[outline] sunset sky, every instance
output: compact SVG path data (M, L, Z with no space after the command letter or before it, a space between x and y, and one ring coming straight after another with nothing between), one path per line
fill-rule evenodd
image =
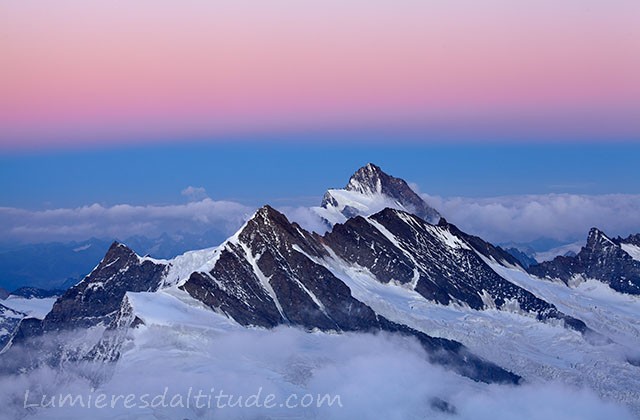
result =
M581 239L592 225L616 234L640 232L640 1L636 0L269 0L93 0L0 0L0 241L25 242L110 237L178 231L188 224L195 231L223 225L230 233L244 214L268 202L304 219L303 207L318 204L326 188L343 186L357 168L371 161L420 189L455 224L493 240L532 240L538 235L565 241Z
M55 1L0 1L0 148L5 151L120 144L219 140L296 134L304 142L306 133L392 132L408 141L634 141L640 137L640 3L636 0L487 0L392 0L327 0L323 2L226 0Z

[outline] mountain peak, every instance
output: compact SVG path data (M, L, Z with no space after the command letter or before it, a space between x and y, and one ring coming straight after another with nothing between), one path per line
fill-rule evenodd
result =
M529 267L529 272L535 275L552 279L559 279L568 284L573 281L578 275L586 279L592 279L601 281L617 292L640 295L640 264L629 251L628 245L619 238L612 239L599 229L594 227L590 229L586 243L577 255L568 257L557 257L553 260Z
M275 243L287 242L292 240L297 241L303 236L300 232L299 226L295 223L290 222L285 215L269 205L265 205L256 211L254 215L240 231L236 235L244 243L249 246L258 242L257 237L268 238Z
M367 163L366 165L358 169L351 177L345 189L348 191L353 191L365 194L382 193L383 184L387 184L392 177L387 174L378 166L372 163Z
M595 227L590 229L587 240L586 247L590 249L600 248L609 244L614 245L614 242L603 232L597 228Z
M636 234L629 235L627 238L618 238L617 242L619 243L632 244L630 245L640 246L640 233Z
M378 166L372 163L367 163L366 165L358 169L350 178L345 188L341 190L337 189L328 190L322 201L321 208L329 211L320 210L321 216L332 223L343 222L347 219L359 215L368 216L388 207L400 209L416 215L433 224L437 223L440 218L440 214L426 203L403 179L394 177L386 173Z
M269 205L264 205L263 207L259 208L251 219L249 219L259 224L268 224L289 225L290 223L284 214L278 211Z
M124 244L118 241L114 241L109 248L105 256L105 261L112 261L119 257L129 257L136 254L133 250Z

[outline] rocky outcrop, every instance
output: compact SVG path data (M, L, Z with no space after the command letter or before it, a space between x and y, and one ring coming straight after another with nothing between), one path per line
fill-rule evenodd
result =
M560 256L551 261L542 263L529 268L530 273L543 278L561 280L567 284L588 279L593 279L603 282L618 292L636 295L640 294L640 260L636 259L632 255L633 248L627 248L628 244L640 250L636 243L640 240L639 235L633 235L626 239L617 238L612 240L603 232L596 228L592 228L589 233L586 244L576 256Z
M108 325L120 309L123 299L127 291L137 292L157 290L162 283L163 277L169 267L164 264L141 258L125 245L114 242L103 259L93 271L79 283L68 290L56 301L51 311L43 320L43 331L53 331L83 327L88 327L100 324Z

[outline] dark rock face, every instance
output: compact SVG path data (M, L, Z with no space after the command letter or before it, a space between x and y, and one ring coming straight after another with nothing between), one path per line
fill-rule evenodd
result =
M0 354L0 375L11 375L46 364L53 365L55 360L59 355L59 353L52 341L51 337L44 336L42 330L42 321L39 319L25 317L17 321L11 334L6 337L0 337L0 340L4 339L3 349L1 345L2 354Z
M384 331L399 334L416 338L425 349L427 350L430 362L447 366L460 374L468 377L476 381L491 383L505 383L518 384L522 379L514 374L505 370L494 364L481 359L476 356L460 343L455 341L441 338L435 338L407 326L390 321L381 316L378 316L378 324L368 332Z
M440 214L411 189L406 182L402 179L391 176L382 171L382 169L372 163L368 163L353 174L344 190L356 192L366 195L382 194L396 201L406 209L412 213L426 220L434 223L439 220ZM326 208L329 206L337 206L338 204L334 197L328 191L323 198L321 206ZM343 209L342 213L348 218L356 216L359 212L355 209L348 206Z
M25 318L21 320L14 337L15 342L20 342L31 337L40 335L43 333L42 328L42 320L35 318Z
M539 277L551 279L558 279L568 284L573 279L578 276L587 279L595 279L607 284L613 289L619 292L631 294L640 294L640 263L623 250L622 245L627 244L636 245L640 235L633 235L626 239L611 239L603 232L593 227L589 233L586 244L575 257L560 256L555 259L529 268L529 272Z
M269 327L284 324L326 331L350 331L373 332L385 331L417 338L430 355L432 361L446 365L459 372L476 380L517 383L518 377L474 356L459 343L449 340L432 337L403 325L392 322L377 314L369 307L352 296L349 287L318 262L328 254L317 237L303 230L296 224L289 223L285 216L265 205L256 214L234 240L227 243L211 271L207 273L194 273L182 287L186 291L215 310L226 314L242 324Z
M112 319L99 341L91 349L86 355L82 355L82 360L92 362L104 363L105 362L115 362L119 359L122 346L126 339L130 329L141 322L135 315L133 308L125 296L122 302L119 310Z
M505 251L515 258L523 268L527 269L533 265L537 265L538 261L530 255L517 248L506 248Z
M472 379L490 382L517 382L519 377L472 355L461 343L433 337L404 325L390 321L353 296L348 286L327 268L326 259L337 257L348 263L366 266L380 282L397 282L415 290L430 300L444 304L460 302L477 309L495 306L500 308L517 303L520 309L533 313L540 319L559 318L578 331L586 328L580 321L564 316L554 307L502 278L487 265L481 256L501 262L511 263L507 253L477 238L465 234L443 220L437 227L406 212L388 209L367 218L357 217L337 226L323 237L309 233L269 206L265 206L219 249L205 272L194 272L180 287L204 304L246 326L274 327L285 324L312 330L333 331L386 332L414 337L427 351L432 362L443 364ZM61 341L56 354L48 360L53 364L64 360L112 362L117 360L130 328L136 325L135 313L127 301L126 292L154 292L163 284L170 265L139 257L124 245L114 243L102 261L91 274L60 297L44 321L22 321L15 334L17 341L70 329L100 326L106 329L101 339L82 352L69 351Z
M9 292L6 290L2 288L0 288L0 300L4 300L5 299L9 296Z
M126 309L132 310L126 300L126 292L152 292L157 290L161 284L169 266L146 259L142 259L126 246L117 242L112 244L102 261L98 265L85 279L65 292L55 303L50 313L42 320L26 317L18 326L12 340L13 346L8 350L12 360L18 360L18 369L28 369L44 364L51 366L58 366L68 361L110 362L116 360L127 329L131 322L126 316ZM70 347L66 341L65 334L72 330L82 330L99 325L106 329L102 338L97 342L84 341L84 349Z
M228 243L210 273L194 273L182 288L214 309L224 313L244 325L255 325L270 327L285 323L311 329L346 331L367 330L376 323L376 316L372 310L352 297L348 287L323 266L313 261L310 257L320 258L327 254L313 236L270 207L264 206L238 235L237 241Z
M325 234L324 241L339 257L352 264L373 267L370 271L383 283L393 281L409 285L416 291L428 299L445 305L453 302L464 303L475 309L486 309L492 302L499 309L512 302L516 302L522 310L534 313L540 319L556 318L566 320L571 327L581 330L587 329L582 322L563 315L553 306L525 290L502 278L485 263L472 248L503 261L506 253L487 244L477 238L462 234L456 227L443 221L437 226L430 225L420 218L398 210L386 209L366 219L359 216L333 228L333 232Z
M285 324L311 330L334 331L387 332L416 338L428 352L432 362L443 364L473 379L491 382L518 382L518 377L474 356L461 343L433 337L404 325L390 321L353 296L349 287L326 267L326 259L337 257L349 263L367 267L380 282L399 282L438 303L462 302L476 309L517 303L522 310L534 313L539 319L562 318L575 329L583 328L584 324L561 314L552 306L497 275L480 256L508 263L505 251L463 233L443 220L438 227L406 212L388 209L367 218L357 217L337 226L323 237L309 233L269 206L265 206L219 249L205 272L194 272L180 287L204 304L246 326L274 327ZM101 325L105 330L101 339L82 353L67 350L60 342L58 354L49 361L54 364L64 360L112 362L117 360L130 328L136 324L135 314L127 301L126 292L156 291L161 286L168 271L168 264L141 258L125 246L116 243L92 273L60 297L44 321L22 322L16 334L18 341L50 332Z
M101 323L108 324L119 309L123 298L127 291L138 292L157 290L161 284L162 277L168 268L165 264L157 264L148 260L142 260L131 250L124 245L114 242L98 266L82 281L65 292L56 302L51 311L45 318L43 322L43 330L48 331L93 326Z
M411 283L414 279L414 265L411 259L401 249L397 247L381 232L370 224L366 218L359 216L349 220L345 223L335 225L330 233L325 235L323 242L333 250L340 258L351 263L366 267L373 273L380 282L387 283L392 281L404 284Z
M483 240L482 238L468 234L462 231L454 225L449 223L445 219L441 219L438 225L445 227L454 235L462 239L471 247L476 251L485 257L496 262L503 264L523 267L519 260L508 252L501 248Z
M634 245L640 247L640 233L638 234L631 235L624 239L619 237L614 240L616 243L621 244L629 244Z
M437 397L433 397L429 400L429 404L432 410L439 412L448 414L452 415L456 415L457 413L455 406L444 400Z

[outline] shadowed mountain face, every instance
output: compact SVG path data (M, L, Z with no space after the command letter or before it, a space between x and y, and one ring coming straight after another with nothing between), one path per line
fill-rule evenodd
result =
M586 331L584 323L560 313L556 308L529 292L501 277L486 263L485 259L510 264L513 259L509 254L477 238L462 233L454 226L443 220L439 225L431 225L416 216L393 209L386 209L367 218L356 217L341 225L336 225L331 233L325 236L324 241L340 258L351 264L366 267L382 283L394 282L399 283L419 293L427 299L445 305L453 303L467 305L477 310L493 308L503 309L510 307L536 315L537 319L545 320L551 318L561 319L579 331Z
M594 227L589 233L586 244L577 255L570 257L560 256L551 261L530 267L529 272L537 276L550 279L558 279L568 284L575 281L590 279L595 279L607 284L613 289L619 292L637 295L640 294L640 235L632 235L625 239L619 238L613 239Z
M240 232L223 246L213 266L209 271L193 273L182 287L189 294L219 312L223 313L244 325L256 325L267 327L285 324L326 331L353 331L368 332L385 331L415 336L430 353L433 359L475 379L486 381L513 381L515 377L473 356L460 344L449 340L434 338L406 326L392 322L377 314L369 307L353 297L348 286L332 274L330 270L318 262L330 256L318 237L307 232L270 207L266 206L259 210Z
M43 322L43 331L53 331L92 326L101 323L108 322L112 319L114 312L119 310L123 297L127 291L137 292L157 290L160 286L167 269L166 265L156 263L150 260L140 258L130 249L122 244L114 243L98 266L82 281L65 292L56 302L51 311L45 318Z
M473 356L458 342L433 337L402 324L390 321L353 296L348 286L330 270L331 265L366 267L380 283L394 282L419 293L427 299L444 305L456 303L480 310L491 308L523 311L543 320L554 318L564 320L570 327L583 331L587 329L582 322L564 315L553 306L499 276L484 260L507 263L508 254L476 238L464 234L444 220L438 225L431 225L418 217L399 210L387 209L367 218L359 216L339 225L323 237L306 231L269 206L265 206L258 211L239 232L214 251L209 251L200 264L186 271L182 279L174 279L174 269L180 264L177 260L161 261L139 257L124 245L115 243L100 264L85 280L68 291L58 300L38 329L26 323L17 336L28 337L32 331L46 332L105 325L110 337L119 337L114 332L133 324L135 319L126 300L126 292L153 291L170 284L175 284L214 311L225 315L242 325L270 328L280 325L298 326L308 330L373 332L384 331L416 337L433 359L475 379L486 381L516 381L516 377ZM116 360L121 340L102 340L84 357Z
M383 331L415 337L429 353L432 361L448 366L458 372L474 379L489 382L518 382L518 377L473 355L461 344L450 340L433 337L402 324L390 321L353 296L348 286L321 263L332 256L328 241L306 231L269 206L265 206L258 211L239 232L214 251L199 269L194 269L178 283L180 288L213 310L227 316L242 325L270 328L280 325L298 326L307 330L372 332ZM38 329L26 322L18 331L19 341L35 335L76 328L106 327L105 336L87 352L72 356L85 360L117 360L122 340L118 331L135 324L136 319L129 306L126 296L127 291L154 291L166 284L177 262L153 260L139 257L124 245L115 243L101 263L87 278L60 297Z
M139 256L123 244L114 243L98 266L82 281L60 296L44 320L23 320L14 330L13 341L22 342L32 337L78 329L101 329L105 335L82 351L65 349L65 343L59 343L61 356L78 360L117 361L126 329L140 322L129 302L126 292L154 292L160 289L177 287L212 310L244 326L271 328L281 325L289 325L311 330L342 332L372 332L383 331L416 337L430 354L430 358L476 380L517 382L518 377L473 355L458 342L430 336L400 322L392 322L355 297L340 273L353 268L370 273L372 281L384 284L392 283L440 305L460 305L478 310L493 309L519 312L543 321L554 319L564 321L566 326L584 332L588 329L581 321L563 314L554 306L497 274L489 263L521 268L517 260L505 251L459 229L442 218L413 192L404 181L387 175L371 163L355 172L345 190L330 190L324 201L325 210L336 209L330 197L364 200L367 205L382 197L385 203L391 199L396 208L387 208L367 216L358 215L334 225L331 231L323 236L306 231L269 206L264 206L234 235L217 248L187 253L172 260L157 260ZM342 217L351 210L344 206L340 208ZM424 218L433 220L437 216L438 224L427 223ZM356 207L360 201L348 201Z

